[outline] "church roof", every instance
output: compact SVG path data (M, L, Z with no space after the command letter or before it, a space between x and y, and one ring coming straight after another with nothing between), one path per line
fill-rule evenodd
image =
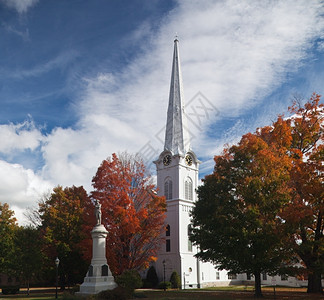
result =
M172 70L171 79L168 109L164 150L170 151L173 155L180 154L184 154L190 150L190 141L188 129L186 116L184 110L184 99L182 78L180 65L179 48L179 42L177 38L174 41L174 49Z

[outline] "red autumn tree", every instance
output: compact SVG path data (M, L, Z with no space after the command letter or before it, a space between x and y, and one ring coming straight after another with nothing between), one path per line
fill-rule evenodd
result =
M308 292L322 292L321 276L324 272L324 169L324 105L320 103L320 96L314 93L309 101L302 107L296 100L288 110L294 115L281 124L277 123L274 124L274 130L285 127L285 135L289 136L290 142L287 146L287 150L292 162L291 176L292 198L289 206L284 210L283 215L289 225L294 227L295 230L293 247L305 266L308 279ZM278 140L283 135L278 135Z
M126 153L124 153L118 156L114 153L111 158L103 161L92 181L94 190L91 194L93 199L99 200L102 206L102 222L108 230L107 243L107 256L109 265L114 275L121 274L124 270L133 269L140 270L146 268L150 262L156 259L157 251L162 241L161 233L164 229L164 223L166 206L164 197L158 197L153 189L152 178L146 174L145 166L142 160L136 156L132 156Z

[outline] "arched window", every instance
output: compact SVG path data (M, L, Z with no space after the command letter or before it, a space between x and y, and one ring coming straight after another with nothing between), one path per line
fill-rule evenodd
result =
M187 177L185 181L185 199L189 200L193 200L193 186L192 181L190 177Z
M164 184L164 194L166 198L166 200L172 199L172 182L170 178L166 179L166 180Z
M169 223L166 227L166 236L170 236L170 226Z

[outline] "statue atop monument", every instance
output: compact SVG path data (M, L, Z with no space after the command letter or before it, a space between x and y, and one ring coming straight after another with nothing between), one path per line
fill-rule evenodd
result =
M111 290L117 287L117 285L111 272L108 265L106 257L106 239L108 232L102 222L101 204L98 200L94 200L94 207L95 205L94 214L96 219L96 223L91 232L92 240L92 257L91 264L89 268L83 283L80 287L80 290L77 294L81 296L86 296L98 293L105 290Z
M101 205L99 201L97 200L95 200L95 210L96 226L102 225L101 224Z

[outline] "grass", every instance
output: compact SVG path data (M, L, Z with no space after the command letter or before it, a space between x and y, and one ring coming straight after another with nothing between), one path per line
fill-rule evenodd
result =
M149 300L185 300L189 299L198 300L238 300L255 299L253 293L253 287L249 286L230 286L228 287L218 287L202 289L182 290L169 290L165 291L161 290L140 290L136 291L136 300L141 298ZM276 287L276 300L299 300L324 299L323 295L308 295L305 288L296 288ZM55 289L32 289L29 298L27 295L26 291L22 289L21 294L13 295L4 295L0 294L0 299L6 299L11 300L16 299L23 300L21 299L30 300L55 300ZM264 297L263 299L274 299L273 287L263 287L262 290ZM59 291L59 299L63 300L63 293Z

